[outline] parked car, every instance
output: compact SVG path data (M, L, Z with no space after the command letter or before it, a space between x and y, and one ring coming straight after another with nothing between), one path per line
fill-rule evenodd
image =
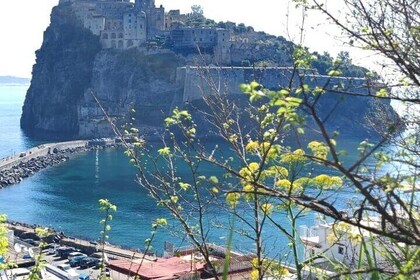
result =
M75 267L80 266L80 265L83 260L83 259L87 258L87 256L83 254L83 255L73 257L69 259L69 264L71 267Z
M90 278L88 274L82 273L79 275L79 280L90 280Z
M87 255L79 251L77 251L69 253L67 258L70 260L72 258L78 256L84 256L86 257Z
M48 248L48 254L53 255L51 254L55 254L56 250L61 247L57 244L52 243L54 244L49 244L47 250Z
M75 270L68 265L66 264L60 264L62 265L57 265L57 269L58 267L59 269L68 273L76 272Z
M57 267L50 264L46 264L43 268L45 272L52 275L54 279L73 280L79 280L79 274L72 268L68 265L58 265Z
M82 260L80 264L80 268L85 269L83 268L95 267L99 265L100 263L100 259L91 257L87 257Z
M58 265L57 268L67 273L69 277L68 278L69 280L72 279L76 280L78 279L80 275L76 272L77 271L69 266L70 265L63 264L62 265Z
M22 239L22 241L30 245L34 246L38 246L40 243L40 242L33 239L27 238L29 239Z
M59 247L55 249L54 255L56 256L60 256L60 252L65 249L69 247L61 246L59 246Z
M58 250L60 258L65 259L67 258L70 253L78 251L75 248L71 247L66 247L64 248L59 248Z

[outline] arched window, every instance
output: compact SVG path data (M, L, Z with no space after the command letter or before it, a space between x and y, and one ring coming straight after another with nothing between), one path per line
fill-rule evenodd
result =
M112 33L111 35L111 39L116 39L116 33Z
M122 39L123 37L123 33L119 33L118 36L118 38Z
M122 40L119 40L118 43L118 48L121 49L124 47L124 44Z
M102 37L104 39L108 39L108 34L106 33L104 33Z

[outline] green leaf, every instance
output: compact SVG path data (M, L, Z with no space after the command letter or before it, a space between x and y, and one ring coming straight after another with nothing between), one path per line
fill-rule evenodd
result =
M210 182L214 184L218 184L219 182L218 178L215 176L211 176L209 179Z
M188 190L191 186L190 184L181 182L179 184L180 188L184 190L184 191Z
M382 89L378 91L377 91L375 95L377 97L389 97L389 94L387 90L386 89Z
M328 76L333 76L331 77L340 76L342 75L342 72L338 70L332 70L328 72Z
M165 147L158 150L159 155L163 156L167 156L170 155L171 151L169 147Z

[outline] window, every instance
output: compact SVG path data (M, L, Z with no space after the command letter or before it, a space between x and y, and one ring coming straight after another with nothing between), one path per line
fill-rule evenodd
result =
M315 255L315 250L313 249L310 250L310 255L313 256Z
M344 255L344 247L343 246L339 246L338 249L338 253L342 255Z

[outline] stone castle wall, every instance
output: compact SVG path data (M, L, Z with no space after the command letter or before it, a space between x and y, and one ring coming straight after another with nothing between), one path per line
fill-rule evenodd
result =
M177 82L179 85L183 85L183 101L186 102L199 99L203 96L213 95L216 90L222 94L228 93L229 95L242 94L239 87L243 83L249 83L255 80L262 84L267 88L274 89L278 89L280 84L290 79L292 69L285 67L262 68L244 67L197 67L186 66L177 69Z
M293 81L294 87L301 82L297 79L297 75L293 75L293 68L287 67L214 67L186 66L177 69L177 84L183 87L183 102L193 101L220 91L221 94L237 95L242 93L239 87L241 83L249 83L255 80L266 88L274 90L278 90L283 87L288 86L293 76ZM330 88L338 84L344 84L349 87L362 89L362 86L366 84L366 80L359 78L331 77L306 73L304 82L312 86L318 85L323 86L328 82ZM366 88L357 93L366 92Z

